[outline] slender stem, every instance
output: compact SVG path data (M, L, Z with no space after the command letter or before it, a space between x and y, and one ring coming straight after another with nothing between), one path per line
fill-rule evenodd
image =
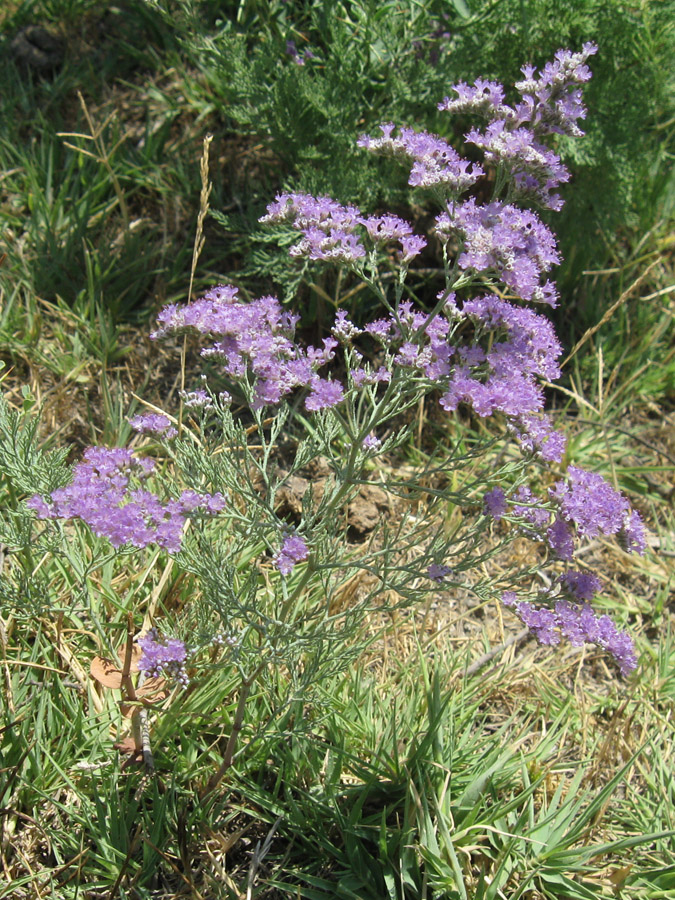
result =
M246 703L253 685L258 676L264 668L264 663L255 670L253 674L242 682L237 706L230 735L222 762L216 773L210 778L202 795L202 799L213 792L218 786L232 765L239 735L242 730Z
M121 680L122 678L121 686L126 695L127 699L132 702L136 701L137 697L131 676L131 666L133 650L134 627L133 622L133 616L130 612L127 617L127 635L125 649L125 654L122 669Z

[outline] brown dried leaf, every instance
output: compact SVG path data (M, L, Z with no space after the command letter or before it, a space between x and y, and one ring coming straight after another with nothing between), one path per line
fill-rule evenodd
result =
M621 889L629 876L633 867L633 863L631 863L623 867L614 869L609 876L609 879L615 890Z
M143 683L136 691L137 698L143 698L152 702L166 699L170 692L167 680L160 677L152 677L146 678Z
M112 660L96 656L92 660L90 667L90 674L102 685L109 688L120 689L122 685L122 672Z
M128 755L130 758L125 765L129 762L141 762L143 759L143 753L142 748L138 746L132 736L127 736L114 743L113 747L119 751L123 755Z

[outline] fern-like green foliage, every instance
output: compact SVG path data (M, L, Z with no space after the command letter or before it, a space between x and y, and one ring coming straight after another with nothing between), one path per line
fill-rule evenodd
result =
M586 92L589 114L584 141L561 141L560 149L572 170L572 183L565 188L567 203L562 215L552 218L566 261L558 275L563 292L571 300L583 269L604 264L610 253L618 252L622 230L648 228L656 218L671 215L675 184L667 163L672 150L673 83L671 61L675 47L675 22L665 3L647 2L634 7L615 0L471 0L460 3L431 3L308 0L289 11L286 4L270 3L266 15L256 3L242 4L250 18L226 20L192 45L193 58L207 81L215 104L238 132L245 131L263 140L277 162L265 179L266 195L254 186L225 226L241 236L237 248L244 256L244 271L289 283L292 269L256 235L255 221L274 188L284 187L328 194L370 210L386 208L404 212L411 202L402 170L392 163L374 159L354 146L358 135L387 120L435 130L459 144L469 122L436 113L436 104L456 81L487 77L512 85L525 61L541 67L560 47L579 48L584 41L597 41L600 53L593 59L593 79ZM293 40L302 65L287 51L286 40Z
M64 448L47 451L40 446L39 427L39 417L31 409L31 403L28 399L22 410L11 409L5 398L0 395L0 485L8 492L10 505L15 505L16 496L37 493L49 493L61 487L68 481L69 473L65 463L69 450Z

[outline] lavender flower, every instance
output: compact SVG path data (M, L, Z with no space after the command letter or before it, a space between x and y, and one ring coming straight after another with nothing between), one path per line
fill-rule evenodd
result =
M547 537L549 545L559 559L569 561L573 558L574 548L573 536L571 528L565 520L561 518L557 518L547 531Z
M138 664L138 670L152 677L171 677L187 687L188 678L185 668L187 657L187 650L183 641L175 638L168 638L160 633L154 628L149 630L145 636L139 639L138 643L142 651Z
M146 414L142 415L138 415L133 418L128 420L132 428L136 431L143 434L155 434L165 438L170 439L176 436L178 432L171 424L170 420L167 416L160 414Z
M515 120L528 123L537 133L557 133L580 137L583 133L576 123L577 119L586 117L586 111L582 101L582 94L579 86L591 79L591 71L585 64L588 58L597 52L597 45L590 42L584 44L581 52L575 53L568 50L558 50L553 61L548 62L538 77L534 67L528 65L521 68L526 78L514 85L523 97L523 101L515 109Z
M434 563L429 565L427 572L428 578L437 583L443 583L444 580L452 571L451 567Z
M510 128L507 120L497 120L490 123L483 133L473 128L466 136L466 140L483 149L486 160L496 166L501 166L508 170L513 179L519 195L525 197L530 196L543 206L558 211L564 206L561 196L551 192L560 184L569 181L569 171L561 162L558 155L536 140L535 134L526 127Z
M311 391L305 401L306 408L311 411L317 411L331 408L339 404L342 400L344 396L344 391L342 386L339 382L326 380L316 377L311 381Z
M521 620L535 636L540 643L548 645L558 644L560 640L560 635L557 629L559 624L556 615L552 611L542 607L538 608L530 603L521 601L516 604L515 611Z
M541 501L534 495L529 487L525 486L521 486L517 491L514 498L518 502L513 509L514 514L521 517L530 524L534 526L538 531L545 527L550 522L550 511L541 505Z
M501 488L497 487L484 495L484 507L487 514L498 520L507 512L506 496L504 492Z
M26 504L35 511L39 518L79 518L87 524L96 535L107 538L115 548L127 544L142 548L154 543L176 554L181 549L182 533L187 517L197 509L209 514L217 514L226 503L223 495L200 495L193 491L184 491L178 499L163 503L150 491L130 486L132 478L142 481L153 470L153 460L132 458L131 452L125 449L94 447L84 451L84 461L74 466L72 483L52 493L49 502L38 496L29 499Z
M289 255L317 260L330 260L352 265L358 264L367 254L363 242L364 237L376 245L397 239L401 244L403 261L408 262L418 255L426 244L424 237L412 235L412 225L393 215L364 217L356 207L342 205L328 197L316 197L302 192L278 194L274 203L268 205L267 214L259 220L265 224L288 223L303 234L301 240L290 248Z
M408 184L412 186L429 188L442 185L455 194L460 194L476 182L483 172L480 167L462 158L449 144L439 137L424 131L416 133L413 129L400 127L397 136L393 135L394 125L389 123L379 125L382 135L374 138L363 134L357 141L357 145L373 152L397 156L413 161Z
M307 559L309 555L309 550L305 541L300 535L294 534L286 534L283 539L282 546L274 561L276 566L281 573L286 576L290 574L296 564Z
M606 535L621 534L630 536L626 543L626 549L643 552L645 544L644 530L639 515L630 509L628 501L608 484L600 475L588 472L573 466L568 466L568 483L559 480L549 492L551 496L560 506L561 515L568 521L574 523L579 534L591 538L601 533Z
M517 596L513 591L506 591L502 596L503 604L513 609L524 624L529 628L540 643L549 645L559 643L561 635L567 638L573 646L580 646L586 643L593 643L608 651L618 664L621 674L626 675L637 667L637 660L632 642L628 634L619 630L608 615L598 616L587 603L580 604L563 600L557 601L553 610L543 607L537 607L528 602L518 601Z
M560 576L560 583L567 594L573 599L579 601L590 601L600 589L601 582L597 575L576 571L569 571Z
M512 421L511 426L520 444L525 450L538 456L545 461L561 462L565 451L567 440L563 434L554 429L549 419L546 415L537 416L529 415L518 416Z
M371 433L364 438L362 444L363 449L368 452L374 452L378 451L381 447L381 440Z
M331 332L338 340L346 343L350 341L355 337L362 333L362 330L356 327L349 319L346 310L337 310L334 322Z
M465 113L469 112L492 119L508 114L510 107L504 105L505 92L503 87L500 83L477 79L472 87L463 82L459 82L451 87L458 94L457 98L446 97L438 105L439 111L447 111L453 113Z
M295 41L290 39L286 41L286 52L293 60L297 65L304 65L304 60L302 56L298 53L296 46Z
M314 197L304 192L278 194L274 203L267 206L267 214L260 219L261 223L268 224L288 222L303 235L302 239L290 249L290 255L298 257L305 257L315 260L331 260L352 264L365 257L366 253L359 234L359 227L363 221L362 213L355 207L346 207L328 197Z
M188 409L211 409L213 405L211 398L205 389L197 389L189 392L183 390L179 392L180 396L184 403L184 406Z
M540 141L543 137L553 132L574 135L582 134L575 121L586 114L579 85L588 80L591 74L584 61L597 50L595 44L585 44L581 53L575 54L562 50L557 52L554 62L547 64L539 77L535 75L536 70L529 65L522 68L526 80L515 83L523 99L515 108L504 104L504 89L500 83L477 80L471 88L463 82L452 87L458 96L453 99L446 97L438 106L439 110L453 112L474 112L490 120L482 133L473 128L465 138L483 149L487 161L508 171L520 196L532 198L546 207L559 210L564 201L552 190L569 179L569 173L556 154Z
M447 211L436 217L436 230L443 241L456 234L463 238L464 244L458 259L459 268L480 272L493 273L521 298L557 306L557 290L551 281L541 282L541 276L560 260L554 236L533 212L497 201L481 206L472 198L462 204L448 204Z
M333 351L338 342L331 338L325 339L323 348L308 347L306 352L291 340L298 317L282 310L277 298L268 296L246 303L237 300L237 289L229 286L220 286L211 290L201 299L183 308L167 307L159 317L161 328L155 333L156 337L190 328L217 338L213 344L201 351L203 356L222 360L224 374L234 380L246 382L247 373L252 372L254 384L252 406L256 409L266 405L278 405L284 397L299 387L312 387L312 393L308 399L308 409L321 409L333 405L341 399L342 387L336 382L328 382L316 376L316 370L333 358ZM186 405L208 407L212 402L206 391L199 389L186 396Z
M597 616L588 604L581 605L562 600L556 603L555 614L560 631L575 646L580 646L584 643L594 643L609 652L615 659L623 676L637 667L637 659L632 641L627 633L620 631L608 615Z
M636 511L632 510L625 516L622 529L619 533L618 538L621 544L626 552L636 552L641 555L646 551L646 535L640 514Z

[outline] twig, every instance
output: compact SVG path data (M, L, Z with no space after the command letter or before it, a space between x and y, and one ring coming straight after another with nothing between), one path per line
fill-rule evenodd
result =
M597 428L607 428L627 436L656 453L662 456L675 466L675 458L662 448L646 440L635 434L628 429L609 423L600 423L580 417L569 415L567 417L570 421L588 425Z
M199 258L205 242L203 234L203 226L209 207L209 197L213 186L209 180L209 149L213 138L213 134L207 134L204 139L202 156L200 162L201 187L200 196L200 207L198 213L195 239L192 258L188 291L188 304L191 300L195 274ZM182 435L184 404L182 395L185 389L187 342L187 335L184 335L181 353L180 386L181 396L179 408L178 423L179 436Z
M502 643L484 654L471 664L465 671L465 676L468 677L472 676L484 666L509 647L515 644L519 644L525 641L531 634L530 629L526 627L516 634L509 637Z
M208 781L205 790L201 796L202 800L215 790L233 763L236 746L243 724L246 703L252 687L258 676L264 668L264 664L258 667L247 679L243 681L240 690L239 698L231 730L222 763L217 771Z
M631 295L644 281L651 272L654 267L660 262L660 258L653 261L644 271L619 297L596 324L587 330L574 346L562 364L561 369L565 366L585 343L605 324L609 321L614 313Z
M145 706L141 706L139 713L142 752L144 765L148 774L152 774L155 770L154 759L150 743L150 735L148 719L148 711ZM142 670L139 675L138 686L140 689L145 679L146 673Z

